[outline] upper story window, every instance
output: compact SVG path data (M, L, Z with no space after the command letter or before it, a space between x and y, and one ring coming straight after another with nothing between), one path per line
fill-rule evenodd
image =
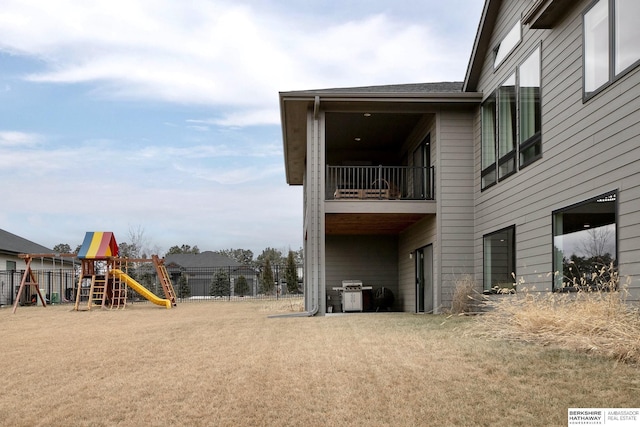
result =
M540 49L536 49L532 54L519 68L519 134L520 154L519 161L520 167L524 167L541 156L541 101L540 97L541 75L540 66L541 62L540 53Z
M481 187L485 189L541 157L541 125L540 66L541 62L540 48L537 48L484 102L481 107L482 121L482 166Z
M516 23L498 45L493 49L494 53L493 64L493 68L498 68L498 66L520 42L521 33L520 29L521 27L519 19Z
M640 3L636 0L597 0L583 15L584 41L584 94L586 99L613 81L617 77L630 69L640 61L640 26L636 24L640 16Z
M497 68L500 64L508 55L519 43L521 39L521 22L519 19L514 26L505 37L494 49L494 68Z
M497 90L498 104L497 106L498 114L498 179L501 179L516 171L515 159L517 126L516 125L516 75L514 72Z

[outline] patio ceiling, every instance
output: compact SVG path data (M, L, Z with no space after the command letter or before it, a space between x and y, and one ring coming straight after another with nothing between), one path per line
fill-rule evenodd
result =
M352 113L326 113L326 142L327 150L394 150L402 145L424 114L379 113L363 111Z
M416 213L399 214L397 213L390 214L386 213L364 213L352 214L333 213L325 215L325 234L330 235L395 235L400 233L426 216L428 214Z

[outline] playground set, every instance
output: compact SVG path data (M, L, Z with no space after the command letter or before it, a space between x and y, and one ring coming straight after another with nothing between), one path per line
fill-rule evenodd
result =
M31 290L28 294L36 296L35 303L40 302L46 308L46 301L41 292L37 277L31 266L33 259L47 257L74 257L80 260L80 271L75 299L74 310L90 310L94 307L117 309L124 309L127 303L127 288L132 289L141 296L155 304L169 309L176 306L176 299L174 289L168 272L164 264L164 260L155 255L150 259L140 259L120 258L118 246L112 232L87 232L78 254L23 254L19 256L25 260L26 266L13 308L13 314L24 291ZM160 298L139 283L126 273L128 263L152 262L166 298Z

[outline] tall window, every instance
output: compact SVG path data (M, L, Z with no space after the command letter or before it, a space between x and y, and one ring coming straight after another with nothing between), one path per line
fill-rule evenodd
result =
M610 271L609 267L616 264L617 242L617 192L612 192L561 210L555 211L553 215L553 244L554 248L553 267L555 273L554 290L582 288L598 288L608 283Z
M614 37L615 43L614 49L615 55L615 71L616 75L630 67L640 59L640 45L638 42L640 39L640 27L637 22L640 18L640 3L636 0L615 0L615 7Z
M482 169L482 188L485 188L496 183L497 179L496 174L496 122L496 103L495 94L491 94L483 104L481 112L482 116Z
M485 292L498 292L506 289L511 290L515 288L515 243L514 238L515 230L515 226L506 228L484 236L483 241L484 264L483 269L484 273L483 280Z
M640 18L640 3L636 0L599 0L590 7L584 14L583 20L584 36L584 87L585 97L588 97L598 90L635 65L640 61L640 27L637 23Z
M521 167L525 166L533 161L541 155L541 113L540 86L541 82L540 71L540 50L536 49L533 53L519 68L519 113L520 135L519 139L520 147L520 159L519 163Z
M510 75L499 88L486 99L482 105L482 177L481 184L484 189L503 179L536 160L541 156L541 126L540 65L541 57L539 47Z
M515 154L516 132L516 76L515 73L507 79L498 90L498 120L499 174L499 179L503 178L515 171Z

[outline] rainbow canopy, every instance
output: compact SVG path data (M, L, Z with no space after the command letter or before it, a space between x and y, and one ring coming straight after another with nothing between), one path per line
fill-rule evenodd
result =
M118 246L112 232L87 232L82 245L78 254L78 258L83 259L106 259L109 257L113 257L118 256Z

